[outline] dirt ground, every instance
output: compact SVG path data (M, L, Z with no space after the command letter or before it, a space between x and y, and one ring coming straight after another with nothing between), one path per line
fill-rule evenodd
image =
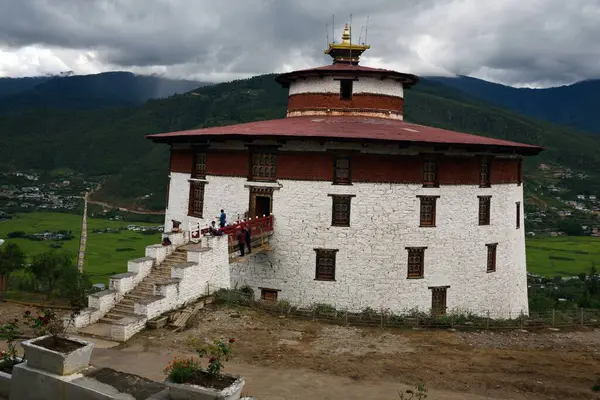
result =
M210 340L221 337L236 339L235 359L226 364L226 372L244 374L247 382L245 391L260 399L399 399L398 392L423 381L430 392L428 399L600 399L600 393L593 393L591 388L600 378L600 330L541 332L510 331L478 332L420 331L346 327L269 315L253 310L214 306L201 311L185 332L175 333L165 329L144 331L125 344L112 348L96 348L92 361L96 364L157 380L165 378L162 369L173 356L190 354L185 342L189 335ZM0 322L10 317L18 306L0 303Z

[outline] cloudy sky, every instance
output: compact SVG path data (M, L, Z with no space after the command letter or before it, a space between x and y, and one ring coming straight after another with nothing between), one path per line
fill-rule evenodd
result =
M330 63L323 55L326 44L326 23L331 34L331 15L335 14L337 41L343 25L353 13L353 40L357 41L366 17L370 17L368 40L372 47L362 58L362 64L424 75L462 74L517 86L545 87L600 77L600 0L219 0L0 0L0 76L28 76L68 71L83 74L112 70L126 70L214 82L229 80L263 73L287 71Z

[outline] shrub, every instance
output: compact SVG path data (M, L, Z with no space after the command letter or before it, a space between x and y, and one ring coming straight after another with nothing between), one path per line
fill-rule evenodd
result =
M9 368L21 362L22 362L18 357L16 339L21 333L17 325L19 319L15 319L14 321L0 326L0 339L6 340L7 346L7 351L0 352L0 367Z
M366 308L362 310L361 315L363 318L368 319L374 319L378 318L378 314L375 310L370 307L366 307Z
M175 357L167 366L164 370L164 372L172 382L179 384L189 382L198 372L202 371L200 361L192 357L184 359L180 359Z
M220 289L214 293L215 303L219 304L234 305L250 305L253 301L253 297L244 292L240 291L233 290L227 289Z
M336 311L335 307L331 305L324 303L316 303L314 306L315 313L318 315L329 315L335 313Z
M223 361L228 361L232 354L232 346L235 342L234 337L227 340L214 340L212 344L201 346L194 346L196 353L201 357L208 357L208 365L206 372L214 376L220 375L223 365Z

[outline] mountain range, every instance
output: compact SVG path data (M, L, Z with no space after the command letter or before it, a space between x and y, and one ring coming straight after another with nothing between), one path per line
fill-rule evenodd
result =
M600 80L590 80L578 82L571 85L541 89L516 88L465 76L456 77L429 77L429 79L457 89L466 94L495 105L512 110L527 116L573 127L578 129L596 133L600 133L600 120L597 115L600 104Z
M284 117L287 103L287 91L276 83L272 74L213 85L116 72L95 75L14 79L0 79L0 170L50 170L68 168L89 175L103 175L107 178L98 196L113 203L157 209L164 208L167 174L168 150L166 146L153 144L143 137L147 134ZM566 87L536 90L535 95L547 100L548 108L534 108L529 89L514 89L468 77L446 78L424 78L416 87L405 92L405 117L411 122L539 145L547 148L538 157L526 159L525 180L533 180L536 166L541 163L555 164L588 174L593 178L584 182L588 191L600 194L600 155L596 150L600 144L600 135L582 131L576 128L594 131L596 120L578 108L565 105L560 122L552 111L555 98L569 96L574 87L589 99L594 99L596 81L588 81ZM571 191L580 190L581 182L573 181Z
M136 75L130 72L116 71L90 75L79 75L32 77L28 78L0 78L0 114L17 113L25 110L45 108L56 109L90 109L109 108L141 104L149 99L166 97L179 93L184 93L205 84L194 81L170 79L157 76Z

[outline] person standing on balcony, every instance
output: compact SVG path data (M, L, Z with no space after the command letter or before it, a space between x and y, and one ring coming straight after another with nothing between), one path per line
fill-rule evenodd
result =
M246 231L246 242L248 249L248 254L251 254L251 244L252 246L251 239L251 228L249 227Z
M224 228L226 223L226 215L223 209L220 210L221 213L219 219L220 217L220 228Z
M245 255L246 234L246 229L242 228L242 230L237 233L236 238L238 241L238 245L241 257Z
M223 234L224 233L220 230L216 228L216 226L215 221L212 221L210 226L209 227L209 231L212 236L222 236Z

